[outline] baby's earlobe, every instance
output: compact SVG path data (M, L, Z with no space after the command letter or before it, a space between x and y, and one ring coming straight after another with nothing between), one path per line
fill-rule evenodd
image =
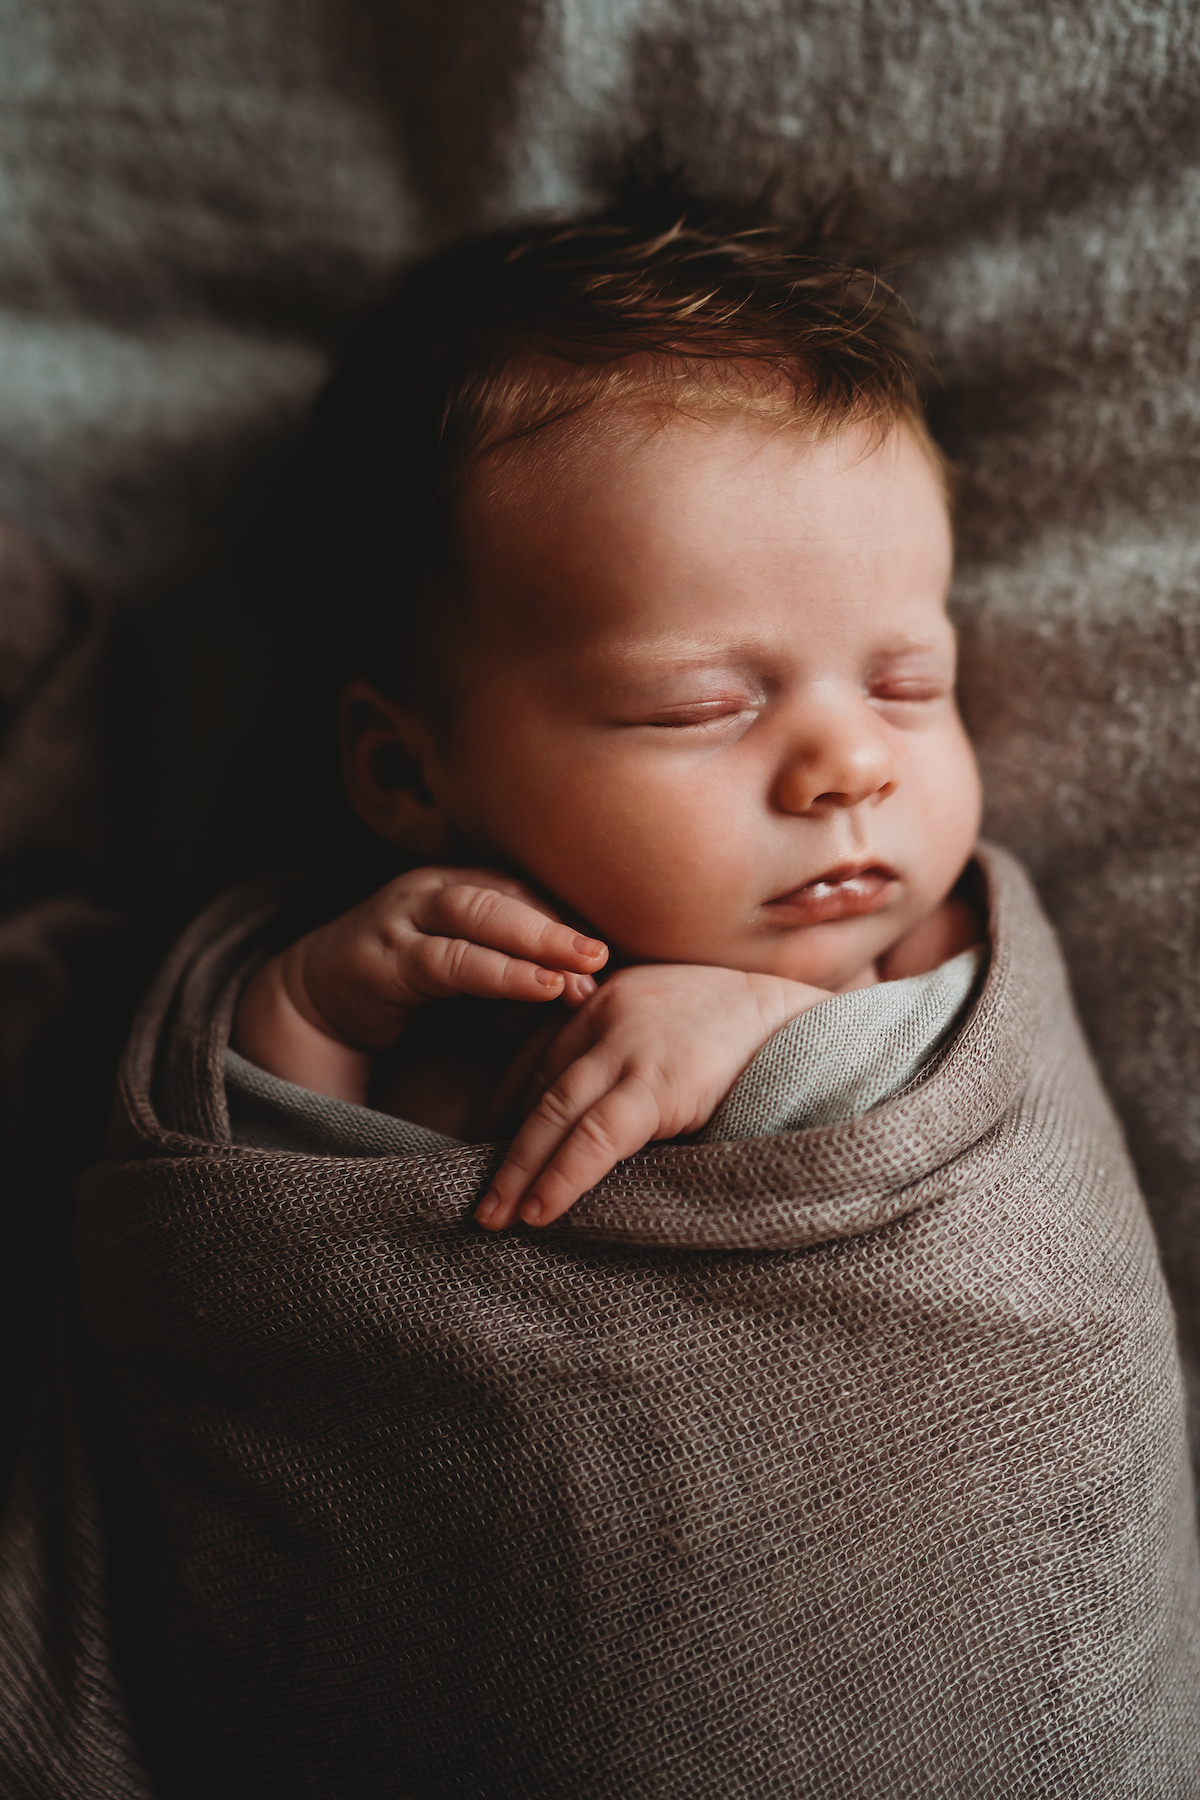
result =
M431 807L436 803L425 782L421 763L401 741L393 740L376 746L371 755L371 772L375 785L382 790L392 792L408 789L419 804Z

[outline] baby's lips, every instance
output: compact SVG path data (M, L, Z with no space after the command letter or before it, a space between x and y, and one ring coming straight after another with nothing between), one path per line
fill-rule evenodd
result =
M863 866L844 866L831 870L802 887L768 901L764 910L781 922L792 925L810 925L859 916L876 911L888 901L898 878L894 870L882 863Z

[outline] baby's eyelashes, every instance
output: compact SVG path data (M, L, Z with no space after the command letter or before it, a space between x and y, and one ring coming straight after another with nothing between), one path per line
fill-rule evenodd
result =
M874 701L916 704L944 699L953 693L955 684L955 660L952 641L949 647L925 647L882 660L871 667L866 675L865 690Z
M759 710L760 703L744 696L677 704L664 708L639 722L654 728L663 729L681 729L701 727L718 727L750 718Z
M943 698L953 690L953 682L938 678L876 681L870 685L869 691L872 698L881 701L920 703Z

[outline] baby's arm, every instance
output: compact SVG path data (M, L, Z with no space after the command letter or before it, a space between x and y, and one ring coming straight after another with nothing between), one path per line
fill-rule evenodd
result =
M533 1091L541 1096L519 1131L475 1217L490 1230L504 1229L518 1216L529 1224L550 1224L623 1159L651 1142L694 1131L705 1124L760 1048L792 1019L830 997L827 991L779 977L714 967L669 964L636 966L619 971L584 1003L555 1039L534 1078Z
M268 962L251 981L239 1005L233 1037L233 1048L260 1067L310 1090L360 1104L365 1102L373 1056L395 1043L415 1006L459 994L522 1001L565 1000L576 1007L596 990L592 975L607 960L607 947L561 923L535 894L518 882L493 871L426 867L399 878L350 912L311 933Z

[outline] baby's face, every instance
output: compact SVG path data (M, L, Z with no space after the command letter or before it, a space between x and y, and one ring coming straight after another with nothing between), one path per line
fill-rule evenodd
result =
M628 959L722 964L835 988L855 978L939 903L964 867L979 828L980 796L976 765L954 704L955 642L945 611L952 543L941 486L909 428L897 425L884 439L860 425L823 439L759 419L735 416L638 423L556 453L534 449L471 504L465 529L470 604L454 653L455 720L428 782L472 855L523 871Z

